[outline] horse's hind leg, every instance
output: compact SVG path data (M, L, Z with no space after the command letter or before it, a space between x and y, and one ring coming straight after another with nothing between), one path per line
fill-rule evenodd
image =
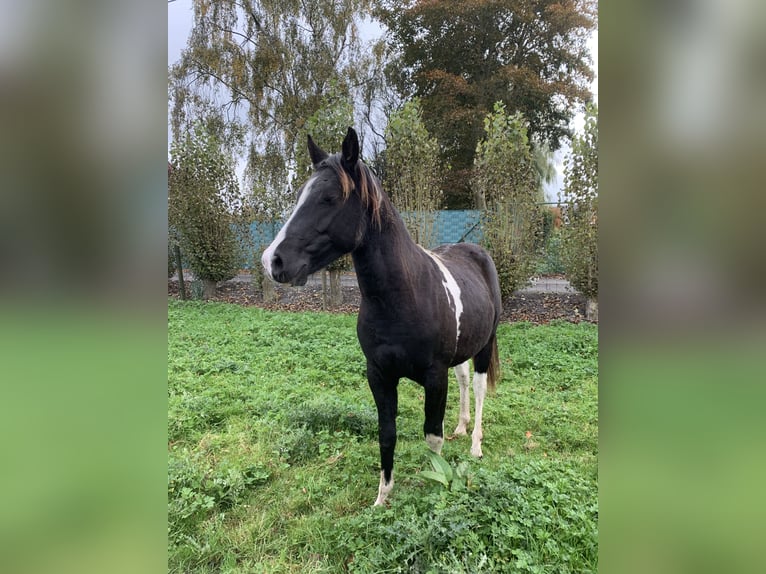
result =
M487 379L487 373L480 373L477 369L474 374L473 384L475 401L475 417L474 428L472 434L472 441L471 452L472 456L481 458L483 455L481 444L483 437L482 425L483 413L483 403L486 395Z
M460 394L460 406L459 421L457 427L455 428L454 435L467 435L467 426L470 421L470 406L469 385L470 377L469 364L467 361L454 367L454 371L459 384Z
M494 341L494 335L488 343L474 358L474 373L473 384L475 403L475 417L474 428L472 434L472 439L471 454L475 457L481 458L483 456L481 444L483 437L482 425L483 415L483 405L486 394L488 373L492 356Z

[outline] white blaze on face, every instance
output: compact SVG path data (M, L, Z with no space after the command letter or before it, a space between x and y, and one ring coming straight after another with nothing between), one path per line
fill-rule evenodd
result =
M269 246L263 253L261 261L264 268L269 276L272 277L272 269L271 262L274 254L277 248L285 238L287 230L291 222L309 196L316 177L312 176L304 185L304 188L290 216L287 221L282 227L275 238Z
M453 300L456 323L456 344L459 339L460 333L460 318L462 314L463 308L461 297L461 292L459 287L453 276L438 256L438 255L423 248L424 252L436 263L442 274L443 278L443 285L449 299Z

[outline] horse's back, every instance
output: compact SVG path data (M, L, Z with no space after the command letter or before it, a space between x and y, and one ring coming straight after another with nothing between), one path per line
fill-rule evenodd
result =
M495 265L489 253L479 245L471 243L458 243L441 245L433 250L445 263L452 274L460 281L472 286L480 278L486 291L490 296L493 306L497 306L499 312L501 305L499 282ZM480 293L468 293L469 296L476 296Z

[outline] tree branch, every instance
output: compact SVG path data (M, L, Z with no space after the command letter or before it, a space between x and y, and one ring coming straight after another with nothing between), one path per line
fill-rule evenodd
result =
M227 32L240 37L246 41L239 45L241 46L248 42L254 46L257 47L256 43L251 37L234 30L229 29L221 27L219 29L224 32Z

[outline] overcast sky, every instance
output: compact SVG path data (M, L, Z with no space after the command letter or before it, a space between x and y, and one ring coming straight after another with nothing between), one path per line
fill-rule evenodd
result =
M168 4L168 66L172 65L179 59L193 25L193 17L192 0L177 0ZM555 180L546 186L546 199L553 202L558 201L558 194L563 186L563 159L569 151L568 145L554 154L554 161L558 174ZM588 43L596 73L596 77L591 87L596 103L598 100L598 33L596 30L592 35ZM583 115L577 114L573 121L573 126L576 131L580 131L584 123ZM380 28L374 23L367 28L370 36L375 35ZM170 128L168 138L170 139Z

